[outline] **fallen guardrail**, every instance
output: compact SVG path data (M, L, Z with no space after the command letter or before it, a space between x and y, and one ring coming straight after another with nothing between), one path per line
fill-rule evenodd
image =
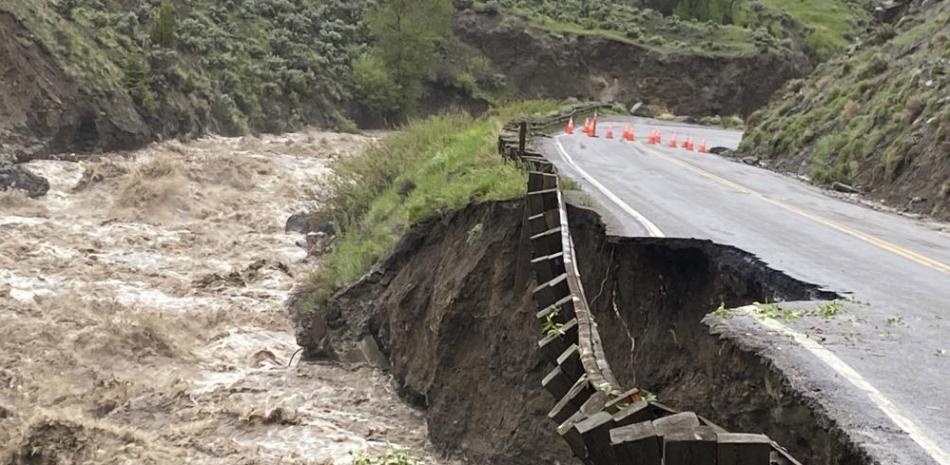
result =
M619 385L610 368L581 281L568 219L567 204L562 193L557 169L544 155L528 145L535 136L606 106L596 104L576 107L569 113L552 117L508 123L499 137L499 151L502 156L522 164L528 174L525 207L526 224L532 248L531 265L539 283L532 293L538 308L537 316L546 334L537 344L541 355L555 366L543 379L542 386L557 399L548 416L557 426L557 433L569 444L575 456L592 465L802 465L781 447L764 435L731 433L693 412L680 412L651 399L649 394L636 388L625 390Z

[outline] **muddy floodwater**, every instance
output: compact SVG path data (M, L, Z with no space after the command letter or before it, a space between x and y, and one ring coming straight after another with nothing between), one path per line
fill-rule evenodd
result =
M0 464L118 463L347 464L358 451L398 447L431 463L439 463L427 442L424 417L399 399L385 374L367 367L288 363L297 348L283 305L294 284L319 266L298 244L303 236L283 232L286 217L309 206L332 158L351 155L373 141L370 137L312 131L289 135L230 139L213 137L187 143L165 142L131 154L108 154L86 162L35 161L27 166L52 182L48 196L34 200L17 193L0 193Z

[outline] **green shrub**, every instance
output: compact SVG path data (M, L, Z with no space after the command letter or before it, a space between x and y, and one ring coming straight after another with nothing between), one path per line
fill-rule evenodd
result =
M450 33L452 16L454 9L450 0L385 0L367 13L364 20L372 35L375 43L372 52L388 70L398 90L399 108L402 115L414 114L421 92L423 80L428 76L435 60L437 47Z
M126 90L136 104L148 111L154 111L156 106L156 97L150 86L150 78L151 74L148 64L143 56L137 53L129 53L126 57L123 67L124 74L123 83Z
M360 55L353 63L353 82L357 92L357 99L371 110L381 113L385 117L399 116L402 102L401 90L383 61L374 54L366 52Z

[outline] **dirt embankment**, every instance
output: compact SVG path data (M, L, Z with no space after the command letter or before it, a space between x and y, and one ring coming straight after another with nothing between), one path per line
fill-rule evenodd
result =
M457 13L454 30L463 40L477 48L505 73L518 94L528 98L578 98L632 104L641 101L665 107L675 114L699 116L712 115L747 115L766 104L773 93L789 80L803 76L811 70L810 59L799 53L776 54L772 52L732 57L707 57L696 55L660 52L606 38L565 35L561 37L531 27L515 17L495 13L467 10Z
M444 463L430 453L422 416L399 399L384 373L364 367L332 364L288 364L297 348L283 305L297 279L315 266L297 244L303 236L284 233L284 222L291 213L306 207L307 189L318 189L330 159L355 153L372 140L368 137L312 132L260 138L206 138L190 143L164 142L130 154L102 154L97 161L74 162L39 160L25 165L51 180L50 194L34 200L19 192L0 192L0 465L104 464L347 464L359 450L386 448L387 443L406 448L433 464Z
M388 358L393 376L405 395L426 409L431 439L440 450L475 462L508 465L563 462L572 456L546 415L554 402L539 383L550 367L539 357L535 346L542 333L530 295L534 282L527 265L530 255L523 227L523 209L520 201L476 205L420 224L404 238L393 255L359 283L337 295L327 308L298 309L298 341L314 355L330 346L336 356L357 359L376 344ZM574 209L569 214L585 287L614 370L625 386L647 387L672 406L693 409L734 430L767 433L807 463L862 463L819 410L797 394L793 384L755 355L714 337L700 320L722 303L734 306L770 300L795 300L827 297L814 287L773 271L743 251L706 242L685 240L616 239L608 237L600 220L591 211Z
M118 150L139 147L152 139L152 131L137 112L131 99L117 88L114 93L97 95L90 89L70 78L48 49L42 46L19 18L7 12L0 12L0 130L0 165L5 157L12 157L24 162L34 156L66 152L87 151L98 147Z

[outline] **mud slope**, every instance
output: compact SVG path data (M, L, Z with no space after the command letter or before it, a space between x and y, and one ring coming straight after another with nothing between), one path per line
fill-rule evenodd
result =
M505 70L509 80L520 95L527 98L577 98L631 104L641 101L666 107L675 114L692 115L747 115L766 104L772 93L789 80L807 74L811 67L804 55L788 52L783 55L771 52L731 57L704 57L698 55L652 51L635 45L593 36L556 36L528 26L520 19L506 15L465 10L456 14L455 31L463 39L489 57L497 68Z
M551 401L539 388L545 367L534 348L540 330L534 320L527 273L516 269L515 263L528 263L530 251L521 245L521 207L517 202L477 204L444 217L426 219L405 236L392 256L368 277L339 296L328 309L301 309L311 332L298 333L298 342L312 350L321 348L311 329L325 320L334 331L330 337L337 353L345 354L359 347L354 343L369 333L391 361L392 373L406 396L428 410L431 440L442 450L481 463L514 464L552 463L569 457L569 451L544 418Z
M314 131L263 138L206 138L191 143L165 142L131 154L102 154L99 160L79 163L43 160L24 165L51 180L50 194L36 200L16 191L0 194L0 465L104 464L346 464L356 451L385 448L387 443L406 448L434 464L421 415L399 399L385 374L365 367L345 367L334 364L288 364L297 348L283 305L296 279L315 265L296 244L303 236L283 232L286 216L305 206L306 189L318 189L331 158L355 153L372 140L368 137Z
M545 416L555 401L539 385L548 368L535 351L541 325L533 319L536 309L529 299L533 281L527 269L529 244L523 236L521 201L479 204L420 224L404 238L393 255L359 283L337 295L327 308L298 309L298 341L314 356L331 345L336 355L356 359L374 341L390 359L392 373L404 394L427 409L430 435L437 448L475 462L514 465L563 462L572 456ZM691 408L737 430L765 432L788 447L807 463L861 463L822 416L796 394L792 385L754 355L717 340L701 322L704 315L719 306L771 300L798 300L824 296L813 286L801 283L766 268L752 256L735 249L697 241L663 241L607 238L601 221L588 210L571 210L571 221L584 283L616 374L628 385L644 385L674 407Z

